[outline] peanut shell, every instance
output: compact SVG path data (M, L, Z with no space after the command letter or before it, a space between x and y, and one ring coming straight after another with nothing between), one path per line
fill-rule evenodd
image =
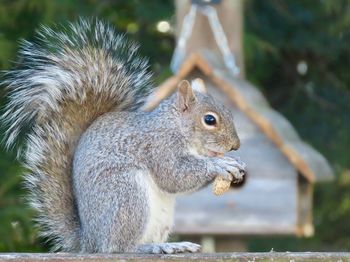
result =
M219 176L217 177L216 177L213 183L213 193L218 196L223 194L229 190L231 183L232 182L223 179L223 178Z

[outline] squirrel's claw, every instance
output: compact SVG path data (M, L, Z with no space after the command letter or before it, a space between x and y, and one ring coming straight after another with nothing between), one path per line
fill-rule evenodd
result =
M230 157L224 157L222 158L215 158L214 162L215 168L216 173L224 179L228 181L231 181L238 182L242 180L246 172L245 169L245 164L242 162Z

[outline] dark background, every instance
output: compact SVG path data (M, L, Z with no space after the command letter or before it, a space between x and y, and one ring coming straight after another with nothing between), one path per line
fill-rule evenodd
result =
M330 162L336 173L336 178L333 182L316 186L315 195L314 222L317 229L314 237L306 239L287 237L253 238L248 240L249 251L282 251L325 250L329 251L342 250L350 250L350 135L350 74L349 70L350 48L350 0L245 0L245 25L244 40L246 71L248 80L259 86L273 107L279 111L289 119L298 131L302 138L322 153ZM0 0L0 70L9 69L16 58L16 53L20 39L34 40L33 34L40 24L50 25L57 23L76 20L79 16L88 17L94 16L103 18L141 44L141 53L149 57L158 83L170 75L169 64L174 46L174 36L172 32L160 33L155 26L162 20L168 21L174 26L174 10L173 1L167 0L127 0ZM0 148L0 252L9 251L45 251L49 248L44 241L37 238L37 231L32 223L33 212L26 207L25 192L21 185L21 174L25 171L15 160L15 154L6 152ZM298 73L297 66L302 64L307 65L307 73ZM5 91L1 86L0 97L4 97ZM5 99L0 101L2 107Z

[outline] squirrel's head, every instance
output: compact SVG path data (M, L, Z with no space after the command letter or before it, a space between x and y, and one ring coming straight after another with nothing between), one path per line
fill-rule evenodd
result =
M188 81L184 80L179 84L177 94L177 103L176 107L179 112L181 130L184 136L188 138L188 141L191 141L190 149L201 155L216 156L222 155L227 152L232 150L236 150L240 147L240 142L234 125L232 112L221 103L217 101L207 94L203 81L201 79L197 79L192 82L192 86Z

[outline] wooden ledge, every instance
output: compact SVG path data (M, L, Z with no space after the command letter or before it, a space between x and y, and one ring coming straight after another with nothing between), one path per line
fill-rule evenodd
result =
M239 252L235 253L222 253L204 254L206 253L190 254L162 255L125 254L79 254L57 253L0 253L0 261L16 261L20 262L49 261L68 261L72 262L79 261L138 261L189 261L276 261L338 261L350 261L350 252L336 253L304 252L278 252L256 253L246 253Z

